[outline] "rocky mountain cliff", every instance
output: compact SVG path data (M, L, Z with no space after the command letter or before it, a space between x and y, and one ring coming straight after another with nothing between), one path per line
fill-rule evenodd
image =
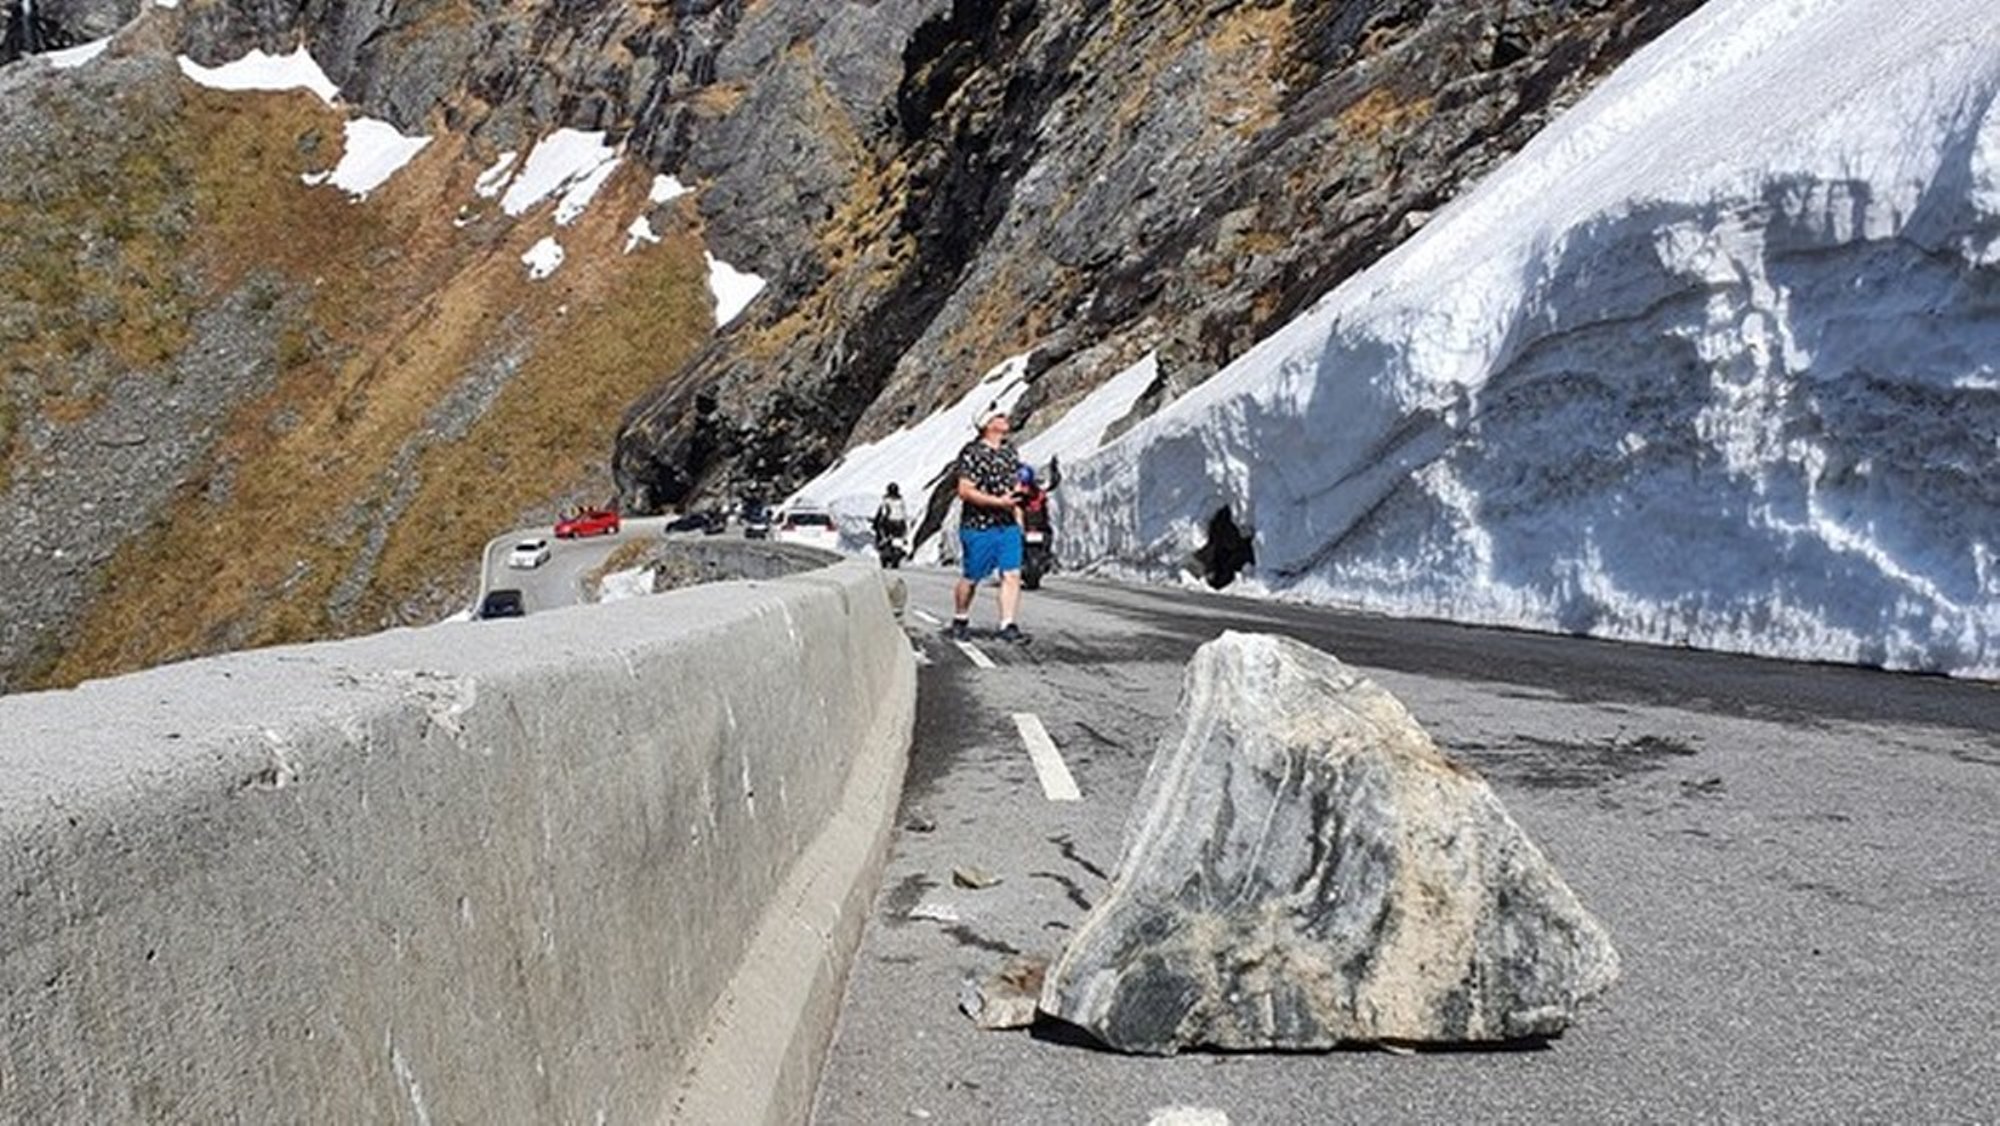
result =
M622 493L637 506L674 503L694 490L786 490L813 476L852 442L876 437L951 400L1007 355L1032 351L1026 413L1065 405L1150 349L1160 352L1162 381L1150 404L1195 384L1416 228L1430 211L1524 142L1565 103L1697 3L1196 2L1012 3L879 5L908 27L895 87L838 84L849 34L841 21L796 25L794 45L718 127L700 132L688 155L694 174L723 187L703 200L710 222L737 235L759 269L780 279L749 322L723 337L633 413L615 461ZM769 20L782 4L751 7ZM855 12L854 4L799 9Z
M227 647L350 633L430 619L464 601L484 537L613 484L631 509L671 507L698 495L783 492L826 466L846 447L932 410L1007 356L1031 352L1028 409L1050 416L1141 354L1157 350L1162 376L1149 404L1196 383L1387 249L1698 0L845 0L675 0L658 3L323 2L16 0L5 9L0 94L0 517L25 530L26 550L0 564L0 584L23 595L0 623L0 688L60 682ZM560 128L601 132L621 162L590 212L562 231L571 261L547 281L525 274L522 253L553 228L549 205L515 214L478 191L506 153L525 153ZM299 182L338 158L343 120L363 113L432 140L415 161L363 200ZM303 46L341 91L337 109L300 94L228 95L189 83L174 56L209 65ZM742 317L713 334L703 259L761 274L770 284ZM104 57L70 70L18 55L82 43L117 31ZM663 243L631 254L625 223L650 218ZM672 203L646 196L655 172L696 189Z

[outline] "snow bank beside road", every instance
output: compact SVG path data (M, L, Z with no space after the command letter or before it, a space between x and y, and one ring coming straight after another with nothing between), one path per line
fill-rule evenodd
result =
M1113 572L1167 579L1182 569L1222 510L1254 535L1251 590L1407 613L1704 647L2000 676L2000 319L1992 306L2000 251L2000 35L1983 0L1939 0L1899 11L1892 27L1868 0L1715 0L1650 47L1404 246L1099 456L1072 467L1064 488L1067 552Z
M958 399L918 423L849 450L838 462L786 500L785 507L807 502L823 506L835 516L842 536L842 550L859 553L872 546L871 520L889 482L898 483L914 521L919 520L931 484L975 435L972 424L975 411L993 402L1010 409L1026 389L1025 373L1028 355L1010 357L987 372L977 384ZM919 551L918 561L936 561L934 542Z

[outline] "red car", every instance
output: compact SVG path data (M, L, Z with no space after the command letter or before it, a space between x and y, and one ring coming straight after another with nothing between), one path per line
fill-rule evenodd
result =
M558 538L574 538L599 535L617 535L621 528L621 518L617 511L610 509L586 509L574 515L563 518L555 524L554 535Z

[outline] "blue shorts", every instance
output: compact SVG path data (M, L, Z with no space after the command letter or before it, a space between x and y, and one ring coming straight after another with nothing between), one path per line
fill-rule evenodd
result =
M994 572L1018 572L1022 569L1023 549L1022 531L1017 524L998 528L967 530L961 529L959 533L962 550L962 574L965 579L978 583Z

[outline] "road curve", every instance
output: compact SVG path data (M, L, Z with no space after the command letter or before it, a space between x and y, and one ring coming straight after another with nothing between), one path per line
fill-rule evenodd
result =
M949 574L910 569L910 631L922 657L917 734L897 835L817 1097L819 1126L922 1120L987 1123L1151 1123L1174 1107L1206 1110L1239 1124L1478 1121L2000 1121L2000 931L2000 692L1993 685L1392 619L1191 593L1054 579L1023 611L1035 643L1022 649L982 637L965 650L941 638L933 621L949 616ZM1176 704L1182 670L1194 647L1226 628L1289 633L1353 662L1403 700L1450 756L1478 770L1616 938L1625 976L1568 1036L1538 1050L1397 1055L1376 1051L1135 1059L1093 1049L1057 1027L982 1033L955 1009L962 980L991 971L1012 951L1051 956L1107 886L1132 798ZM1036 729L1059 756L1081 800L1055 800ZM979 891L953 884L953 868L979 867L1002 882ZM992 594L983 591L975 622L992 631Z
M575 539L556 539L551 526L514 530L492 538L483 550L480 586L473 605L475 611L488 592L495 589L520 589L529 614L584 601L582 579L625 543L661 536L668 517L626 517L618 534ZM531 539L546 539L552 552L549 561L536 569L516 569L507 566L506 559L514 544Z

